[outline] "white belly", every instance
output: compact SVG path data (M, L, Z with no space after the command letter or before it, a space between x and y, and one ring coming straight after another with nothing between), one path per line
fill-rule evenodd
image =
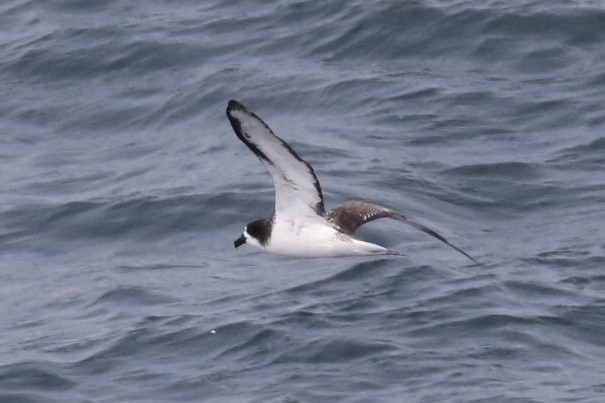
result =
M303 227L291 221L275 221L271 237L265 248L269 252L282 255L301 257L332 257L358 255L389 254L387 249L379 245L355 239L339 232L328 223L322 220L310 223L306 222Z

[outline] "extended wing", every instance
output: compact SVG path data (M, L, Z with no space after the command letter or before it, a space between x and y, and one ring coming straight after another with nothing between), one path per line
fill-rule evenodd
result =
M297 215L323 215L325 212L321 187L312 167L305 161L285 142L274 134L268 125L238 102L230 99L226 112L229 120L237 136L261 161L272 176L275 188L275 210L277 214L290 215L290 211Z
M414 221L409 219L401 214L382 206L360 201L350 201L328 212L327 219L342 232L349 235L353 235L360 226L368 222L381 218L390 218L402 221L450 246L477 264L479 264L475 259L461 249L447 241L444 237L433 230Z

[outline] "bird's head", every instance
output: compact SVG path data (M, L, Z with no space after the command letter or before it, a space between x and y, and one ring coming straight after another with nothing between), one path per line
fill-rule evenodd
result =
M236 248L246 243L259 248L264 248L269 240L272 224L272 220L268 219L259 219L250 223L245 227L243 232L234 242L235 249Z
M246 228L245 228L242 234L236 239L235 238L234 244L235 248L237 248L242 245L246 243L248 238L250 237L248 233L247 232Z

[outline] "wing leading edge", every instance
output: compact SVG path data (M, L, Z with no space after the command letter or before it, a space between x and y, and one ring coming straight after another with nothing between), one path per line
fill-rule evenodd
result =
M273 133L270 127L255 114L249 111L241 104L234 100L229 100L226 114L237 136L260 160L272 176L275 188L275 210L277 214L286 214L290 211L296 210L296 215L303 215L312 214L321 216L325 214L322 190L316 175L310 164L305 161L284 141Z

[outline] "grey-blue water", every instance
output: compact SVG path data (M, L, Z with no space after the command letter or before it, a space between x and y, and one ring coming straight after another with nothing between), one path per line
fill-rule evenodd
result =
M605 400L605 5L600 1L579 0L529 1L235 1L4 0L0 8L0 402L600 402ZM432 238L398 222L381 220L369 224L360 235L407 254L406 258L293 259L266 254L250 247L232 248L246 222L272 213L272 181L254 155L236 138L224 114L228 99L237 99L257 113L314 166L323 187L328 209L348 199L360 198L389 206L433 227L484 264L474 268L466 258Z

